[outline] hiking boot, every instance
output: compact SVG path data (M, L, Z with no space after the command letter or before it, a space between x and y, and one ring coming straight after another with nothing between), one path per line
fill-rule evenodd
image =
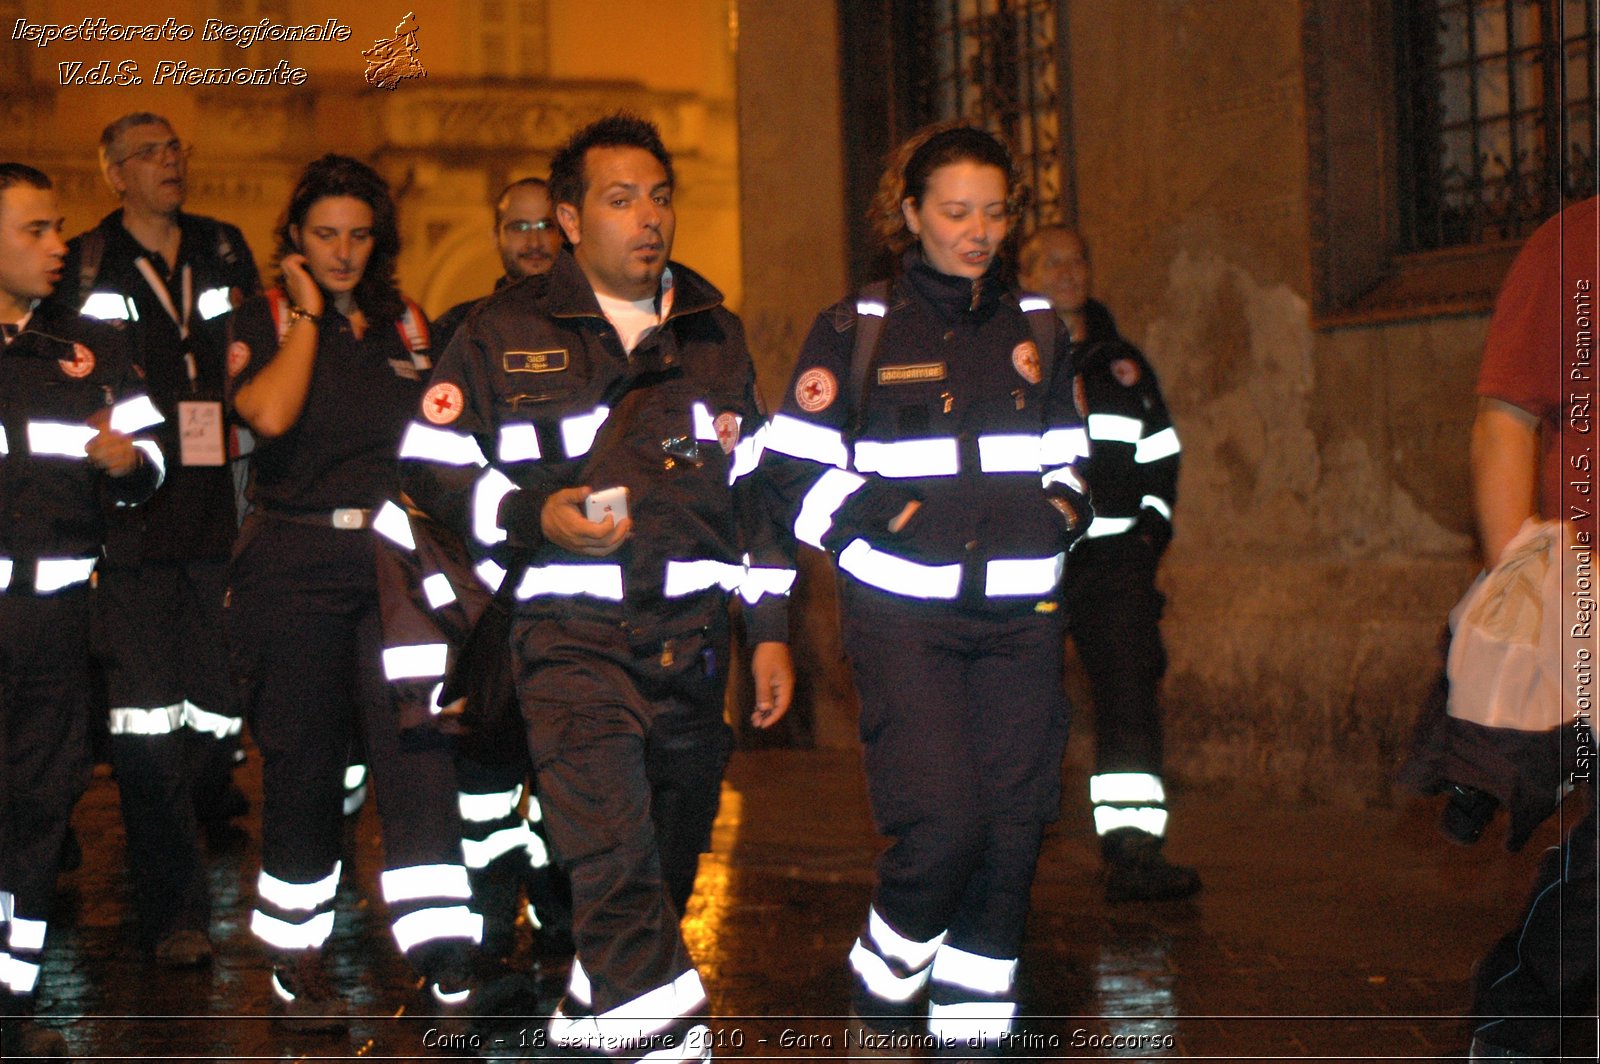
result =
M1145 832L1126 830L1107 837L1107 862L1105 870L1105 897L1107 902L1178 900L1191 897L1201 889L1199 873L1191 867L1170 863L1161 852L1161 840Z
M155 946L153 955L157 964L166 968L176 969L201 967L213 958L213 946L204 931L191 929L180 929L169 932L161 937Z
M334 989L326 973L320 950L307 949L288 961L275 966L272 977L272 986L278 1001L278 1015L286 1029L305 1032L338 1031L347 1027L348 1004Z

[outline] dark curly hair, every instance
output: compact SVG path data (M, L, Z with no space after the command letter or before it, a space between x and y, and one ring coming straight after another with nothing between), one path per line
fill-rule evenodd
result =
M1005 175L1009 210L1014 213L1025 205L1026 195L1008 148L992 133L958 122L944 122L924 127L898 146L889 156L867 216L879 241L890 251L897 254L916 243L917 238L907 227L901 205L907 197L920 205L931 175L942 166L964 161L996 167Z
M648 151L660 162L666 173L668 185L675 186L672 157L665 147L657 127L645 118L629 112L618 112L593 122L574 133L555 154L551 162L548 184L553 203L580 206L587 189L587 177L584 164L587 151L592 148L633 147Z
M387 182L370 166L351 157L330 153L308 164L298 180L285 211L275 231L277 242L274 263L280 265L284 256L300 252L291 235L291 227L302 227L311 208L322 199L333 197L351 197L366 203L372 211L374 244L361 278L352 294L356 304L372 322L387 322L398 318L405 308L395 280L400 243L396 209ZM279 283L283 281L280 266Z

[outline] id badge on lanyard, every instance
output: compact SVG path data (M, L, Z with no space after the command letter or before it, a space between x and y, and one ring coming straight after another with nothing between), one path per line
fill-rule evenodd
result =
M187 467L222 466L228 461L221 401L185 400L178 403L180 456L180 464ZM147 258L142 256L136 260L136 265L165 311L178 328L180 338L186 342L189 336L188 324L193 301L191 267L186 263L181 270L181 289L182 311L173 305L171 293ZM183 359L191 391L197 386L198 373L193 354L185 351Z

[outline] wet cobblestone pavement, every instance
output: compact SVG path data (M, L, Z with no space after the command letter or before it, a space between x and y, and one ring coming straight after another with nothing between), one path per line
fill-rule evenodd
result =
M1207 1058L1211 1059L1441 1060L1464 1057L1470 965L1508 925L1557 826L1549 823L1522 854L1499 849L1498 825L1472 850L1448 845L1434 829L1438 807L1425 802L1366 812L1289 806L1236 791L1176 795L1169 848L1173 859L1199 867L1206 887L1193 902L1109 905L1103 901L1081 767L1067 766L1064 818L1046 841L1021 968L1022 1018L1008 1055L1016 1060ZM64 1032L80 1060L545 1060L538 1006L554 1004L563 975L533 968L538 997L524 1015L483 1022L432 1016L393 944L376 887L379 852L371 809L354 824L329 961L334 984L353 1004L350 1032L336 1036L287 1034L270 1017L268 966L246 929L256 867L255 831L212 854L215 959L208 968L182 973L155 968L138 949L127 916L115 782L97 777L74 818L86 854L81 869L63 877L41 985L41 1021ZM849 752L768 750L735 755L712 854L705 857L684 932L711 995L718 1060L843 1060L848 996L843 959L868 903L873 838L856 756ZM1572 1059L1593 1059L1593 1017L1572 1024ZM257 762L252 756L240 780L255 795Z

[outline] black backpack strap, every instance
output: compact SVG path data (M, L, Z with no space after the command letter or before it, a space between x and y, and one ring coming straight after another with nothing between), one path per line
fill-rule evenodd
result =
M858 294L856 301L856 330L850 364L849 397L851 401L851 419L846 428L847 443L852 444L864 423L867 379L874 359L888 309L889 281L881 280L864 286Z
M73 305L80 311L93 289L105 249L106 237L104 231L97 226L82 235L79 239L79 250L80 256L78 276L78 293Z

